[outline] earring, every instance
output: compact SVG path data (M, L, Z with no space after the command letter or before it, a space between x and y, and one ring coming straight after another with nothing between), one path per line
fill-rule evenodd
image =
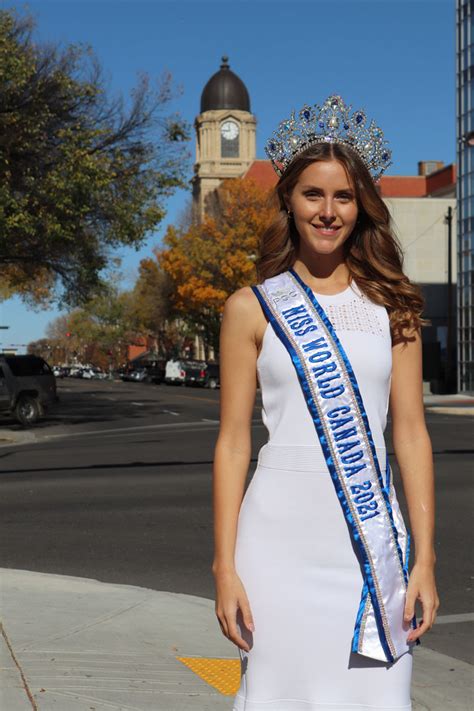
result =
M289 210L287 210L288 215L288 219L291 219L292 215L291 211Z

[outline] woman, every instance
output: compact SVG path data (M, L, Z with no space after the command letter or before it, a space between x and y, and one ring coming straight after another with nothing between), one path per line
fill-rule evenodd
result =
M434 575L434 488L431 444L424 419L421 358L422 294L402 271L402 253L390 226L390 214L374 186L391 159L380 129L372 122L367 129L364 111L350 113L340 96L333 95L320 107L303 107L298 116L282 123L265 148L280 179L274 191L280 214L263 234L257 270L261 284L236 291L226 300L221 329L221 426L215 450L214 479L216 614L223 634L238 646L241 662L241 684L234 700L234 711L409 710L413 647L433 624L439 604ZM395 455L401 471L415 546L415 562L408 578L409 538L394 489L383 435L390 405ZM251 424L258 378L262 393L262 415L269 441L260 449L256 472L243 496L251 453ZM423 620L416 624L415 600L422 601Z

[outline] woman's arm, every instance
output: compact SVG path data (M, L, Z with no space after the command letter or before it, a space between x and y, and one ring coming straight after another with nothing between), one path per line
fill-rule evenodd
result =
M252 622L247 599L235 570L234 555L238 518L251 456L251 422L255 400L257 380L256 374L257 345L255 340L256 324L256 299L250 287L244 287L230 296L225 303L220 334L220 429L215 448L213 470L214 550L212 569L216 582L217 593L216 612L225 635L247 650L249 646L238 634L235 624L237 607L241 607L246 625Z
M420 598L423 608L423 618L421 626L410 632L409 639L414 640L428 630L434 622L439 603L434 577L434 568L436 561L434 546L435 507L434 472L431 440L425 424L422 377L422 347L420 328L406 334L406 339L392 346L392 378L390 396L390 406L394 449L401 475L409 512L410 524L415 546L415 560L409 581L404 619L411 619L415 611L415 600Z
M251 422L256 392L256 369L257 347L255 341L255 298L248 287L233 293L225 302L220 334L220 427L215 449L213 473L214 539L215 545L213 570L220 569L233 570L237 520L242 499L251 456Z

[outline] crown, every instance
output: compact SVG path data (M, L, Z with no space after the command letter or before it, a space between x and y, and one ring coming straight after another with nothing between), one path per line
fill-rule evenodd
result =
M283 120L266 143L264 149L278 175L281 176L295 156L313 144L320 142L342 143L355 150L367 167L374 182L378 181L383 172L392 164L392 154L383 137L383 132L372 119L368 127L365 110L356 110L350 115L351 105L346 105L340 95L330 95L321 106L317 104L310 106L306 104L300 109L297 120L293 109L289 119Z

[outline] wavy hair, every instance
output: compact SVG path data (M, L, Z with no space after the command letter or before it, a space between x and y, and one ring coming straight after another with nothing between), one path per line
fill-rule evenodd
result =
M390 213L378 191L370 173L360 157L351 148L339 143L317 143L296 156L286 169L269 197L270 206L277 212L274 221L265 229L260 238L259 254L255 264L259 281L285 271L293 265L298 255L299 236L293 219L288 219L286 204L303 170L316 161L337 160L342 163L353 186L358 207L358 219L353 231L344 243L344 260L350 274L350 282L354 278L360 288L373 302L385 306L389 316L392 341L406 340L403 329L417 329L432 323L427 319L422 318L425 300L420 286L410 281L403 270L403 250L394 232Z

